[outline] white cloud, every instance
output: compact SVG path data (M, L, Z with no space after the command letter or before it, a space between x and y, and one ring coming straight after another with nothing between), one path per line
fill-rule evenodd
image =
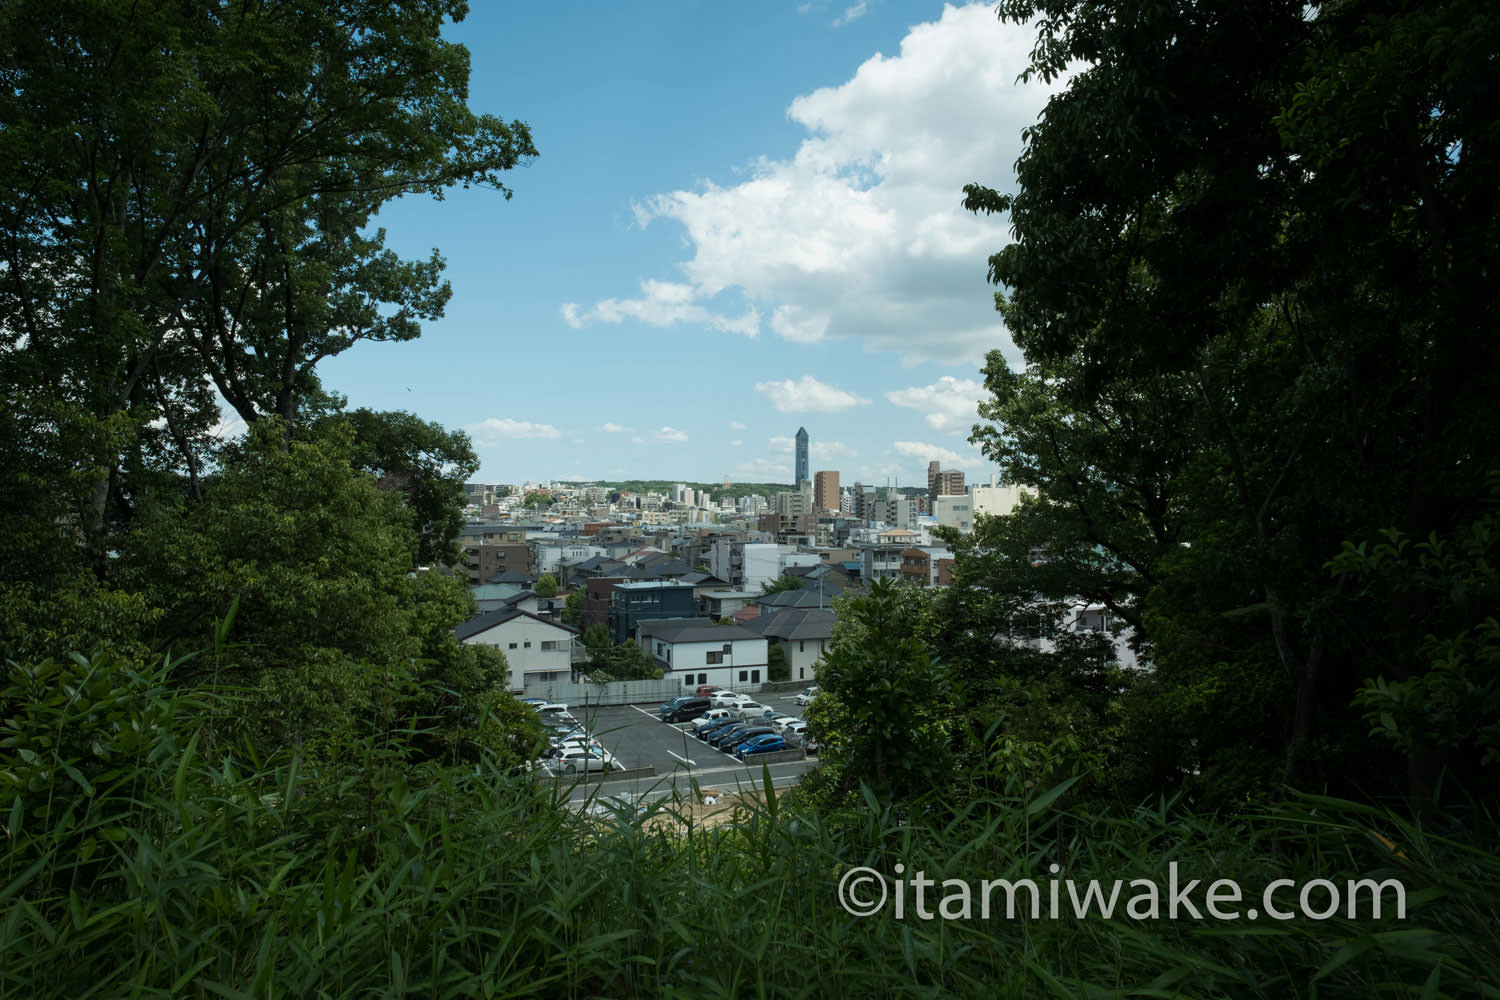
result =
M748 429L748 425L738 421L730 421L729 428L733 430L744 430Z
M695 301L700 298L713 298L713 292L705 293L698 287L678 282L666 282L649 279L639 283L643 294L639 299L604 299L582 313L577 303L565 303L560 307L564 320L576 330L593 322L620 323L630 318L657 327L667 327L682 323L696 323L719 331L757 337L760 331L760 314L753 306L740 316L734 317L716 313Z
M743 441L739 439L732 440L730 443L732 447L740 447L743 445Z
M856 406L870 404L870 400L819 381L810 375L804 375L799 379L762 382L755 385L755 390L766 396L779 412L840 412Z
M688 440L688 436L685 432L669 426L664 426L658 430L632 439L634 443L645 444L680 443Z
M832 26L839 27L857 20L867 12L868 8L866 0L858 0L860 1L845 8L844 12L832 22Z
M1015 77L1028 65L1035 32L1025 26L1000 24L989 4L945 8L939 20L912 27L894 56L873 55L847 82L796 98L787 117L809 131L793 158L751 163L748 178L725 188L712 183L656 195L637 207L639 221L668 220L682 225L693 256L680 266L690 292L668 302L662 283L644 282L642 300L604 300L584 312L564 306L564 317L580 322L630 313L687 319L738 333L760 328L758 307L768 310L773 334L798 343L835 338L858 339L870 350L902 352L905 365L927 360L978 366L987 350L999 347L1013 354L984 278L986 258L1009 241L1006 218L974 216L961 208L962 186L973 181L1009 190L1024 128L1034 123L1048 96L1066 82L1018 84ZM732 288L754 305L739 318L718 317L703 304Z
M897 406L925 411L925 422L928 428L936 432L955 434L967 434L978 419L977 406L986 391L980 383L971 379L960 379L950 376L943 376L935 384L890 391L885 394L887 400Z
M478 423L464 425L463 430L480 446L490 446L506 439L543 438L552 439L559 438L563 435L559 429L550 425L519 421L508 418L490 418Z
M920 459L925 462L936 460L947 466L970 466L976 463L975 455L965 456L948 449L926 443L898 441L893 443L893 449L896 453Z
M608 433L627 433L633 431L632 428L610 422L599 427L600 431Z

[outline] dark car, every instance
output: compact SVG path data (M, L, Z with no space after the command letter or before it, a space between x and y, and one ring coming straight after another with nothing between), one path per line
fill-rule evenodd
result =
M695 735L706 742L714 736L722 733L730 727L744 725L743 721L734 716L730 716L715 720L698 729Z
M724 742L737 736L750 726L742 721L736 721L715 731L706 738L706 742L713 747L720 747Z
M668 723L688 721L695 718L709 710L711 703L709 698L694 695L678 697L662 705L660 709L661 720Z
M748 725L741 729L732 731L713 743L715 747L726 752L733 752L734 747L753 737L766 734L775 733L773 728L766 726Z

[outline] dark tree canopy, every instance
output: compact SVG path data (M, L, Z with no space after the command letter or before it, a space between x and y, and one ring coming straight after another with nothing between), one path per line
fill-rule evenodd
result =
M1072 0L1003 2L1001 18L1040 25L1032 73L1073 75L1027 134L1014 196L976 185L966 191L971 210L1009 213L1015 240L989 261L1000 310L1026 364L1017 372L993 354L977 440L1011 480L1039 490L1026 534L1047 555L1026 573L1039 593L1103 600L1135 625L1156 666L1139 720L1163 757L1231 796L1284 779L1308 787L1395 786L1403 781L1351 700L1367 684L1410 681L1432 669L1422 650L1428 622L1472 629L1496 609L1478 603L1455 617L1436 588L1415 588L1336 556L1386 538L1465 538L1488 504L1485 480L1500 464L1494 441L1500 372L1488 343L1499 296L1496 93L1500 93L1500 25L1481 3L1219 3L1113 8ZM1401 739L1414 800L1431 799L1441 775L1479 779L1472 740L1407 705ZM1161 711L1172 704L1181 724L1163 725Z

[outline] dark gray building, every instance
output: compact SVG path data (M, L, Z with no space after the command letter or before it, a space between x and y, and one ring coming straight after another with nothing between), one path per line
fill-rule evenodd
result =
M800 488L802 483L810 480L809 465L809 437L806 429L800 426L795 438L795 474L794 485Z

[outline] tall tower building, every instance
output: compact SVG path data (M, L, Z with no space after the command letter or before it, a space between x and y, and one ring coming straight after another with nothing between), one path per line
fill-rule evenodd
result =
M839 471L820 471L814 474L814 509L816 513L821 513L839 510L840 504Z
M935 509L938 496L961 494L965 492L964 473L960 470L942 471L938 461L931 461L928 468L928 496L930 509Z
M800 488L801 484L810 479L809 470L809 436L804 427L799 427L795 440L795 485Z

